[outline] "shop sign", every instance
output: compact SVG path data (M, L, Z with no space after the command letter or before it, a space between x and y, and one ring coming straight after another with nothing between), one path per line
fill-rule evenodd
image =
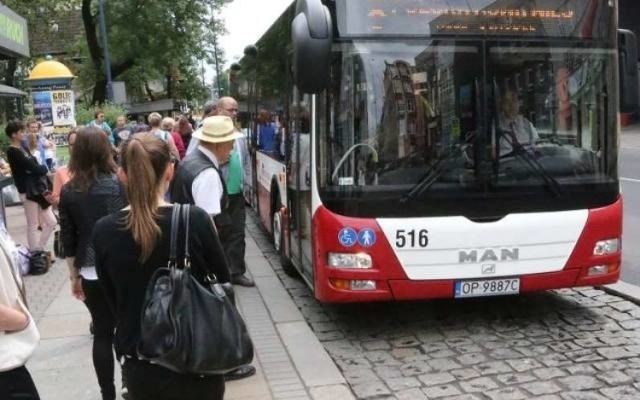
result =
M10 53L24 57L29 57L29 44L27 24L26 20L7 7L0 4L0 53Z

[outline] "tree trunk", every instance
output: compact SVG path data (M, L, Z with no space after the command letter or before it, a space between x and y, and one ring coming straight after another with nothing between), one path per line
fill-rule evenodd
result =
M166 87L167 98L171 99L173 95L173 77L171 73L170 73L166 76L167 80L167 89Z
M93 104L103 104L106 99L106 81L102 67L101 48L99 44L96 28L96 16L92 14L91 9L92 0L82 0L82 16L88 48L91 60L96 71L96 81L92 100Z
M107 95L106 84L106 80L102 74L98 73L96 77L96 83L93 91L92 104L96 104L100 105L104 103L106 99Z

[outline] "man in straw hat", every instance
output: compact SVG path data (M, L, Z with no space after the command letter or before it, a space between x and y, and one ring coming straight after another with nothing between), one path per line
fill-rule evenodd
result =
M177 203L186 204L194 204L204 209L213 218L221 240L226 250L228 246L224 244L228 239L233 227L233 221L227 209L229 201L226 184L219 166L228 163L235 140L244 136L235 127L232 118L225 116L213 116L205 119L202 128L193 134L193 138L200 141L199 147L182 161L175 175L172 187L172 200ZM255 368L250 365L246 365L224 375L226 380L245 378L255 374Z

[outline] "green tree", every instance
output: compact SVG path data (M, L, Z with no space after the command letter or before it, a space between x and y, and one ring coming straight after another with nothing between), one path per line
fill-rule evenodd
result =
M224 24L218 21L212 31L211 15L222 7L223 0L107 0L105 6L105 13L113 79L126 79L129 87L148 88L149 81L160 80L164 82L167 94L176 95L175 90L186 90L179 95L196 95L205 89L192 83L182 84L196 75L198 60L213 61L213 37L224 31ZM86 43L80 43L80 52L88 57L89 62L83 63L79 72L80 81L87 87L94 85L92 103L102 103L106 98L106 79L103 67L103 52L99 32L97 0L81 0L83 21L86 35ZM146 89L146 96L153 98L153 93Z

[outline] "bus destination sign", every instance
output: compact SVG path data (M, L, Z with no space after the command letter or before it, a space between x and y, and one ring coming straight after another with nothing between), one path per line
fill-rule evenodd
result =
M445 34L468 35L510 35L544 37L579 37L584 39L608 37L609 32L600 30L603 25L598 22L605 18L610 18L613 14L608 2L601 0L548 0L544 1L522 0L343 0L338 3L339 32L344 36L364 35L441 35Z

